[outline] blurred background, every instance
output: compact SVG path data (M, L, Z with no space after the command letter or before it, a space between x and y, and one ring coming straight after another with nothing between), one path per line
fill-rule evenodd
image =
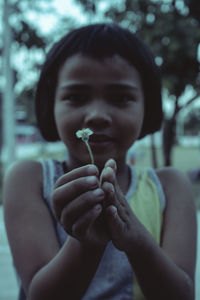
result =
M139 34L148 44L155 56L155 61L161 69L163 81L163 99L164 119L161 131L138 142L130 149L127 159L130 164L145 165L159 167L172 165L183 171L190 180L193 188L199 220L200 200L200 69L200 0L45 0L0 0L0 112L0 190L2 190L2 182L4 174L11 163L18 159L36 159L41 156L62 159L66 156L66 150L61 143L45 143L37 129L34 113L34 93L41 66L45 58L45 54L54 42L71 29L86 24L104 21L111 22L113 21ZM3 223L2 200L2 192L0 195L0 300L16 300L17 287ZM196 300L200 299L199 292L199 285L197 285ZM196 276L200 277L199 268Z

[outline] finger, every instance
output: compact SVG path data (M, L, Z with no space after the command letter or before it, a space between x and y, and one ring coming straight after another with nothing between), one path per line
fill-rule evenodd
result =
M106 220L106 224L110 234L112 241L116 248L120 249L118 250L123 250L123 241L124 231L126 231L126 226L125 222L121 218L118 212L118 210L115 206L111 205L112 206L107 207L105 214Z
M122 228L123 225L124 227L124 223L123 219L121 219L120 215L119 215L117 207L113 205L111 205L106 208L106 212L105 212L107 224L110 232L118 232L118 229Z
M72 236L77 237L75 238L81 239L86 235L87 231L101 213L102 211L102 205L98 204L97 204L84 215L80 218L73 224L71 232L72 232Z
M103 190L98 188L97 190L87 192L65 206L61 213L60 220L60 222L66 230L67 231L69 231L74 223L83 215L89 210L96 205L102 202L104 198L104 194Z
M104 182L108 182L113 185L113 188L112 188L115 192L117 196L117 198L124 200L124 194L122 192L120 187L119 186L116 175L116 170L115 165L116 167L115 161L112 159L111 159L106 163L105 167L102 172L101 175L101 184L103 187L104 183ZM113 167L112 167L106 164L112 164L113 164Z
M111 194L115 193L117 198L122 195L123 195L119 186L114 169L108 166L107 167L106 166L102 172L101 177L101 181L100 186L102 187L106 194L107 194L114 196Z
M74 169L71 171L67 173L62 176L56 181L55 188L56 188L76 179L82 177L91 176L93 175L98 177L99 173L98 168L94 165L88 164L90 165L83 166L79 168Z
M118 186L119 185L113 185L113 184L108 182L104 182L102 186L103 192L104 190L105 196L103 202L103 207L106 208L112 205L114 205L116 208L118 212L119 217L123 220L125 220L127 215L127 211L129 210L128 204L125 197Z
M111 167L116 173L117 169L117 165L114 159L110 159L106 162L105 167Z
M104 206L105 207L107 207L112 204L117 208L119 216L123 219L126 217L125 209L127 205L125 196L124 195L119 186L116 176L116 164L114 160L110 159L105 165L105 167L102 172L101 175L101 186L105 193Z
M102 171L101 175L100 176L100 185L101 185L106 181L110 182L110 183L114 184L116 179L116 174L114 169L109 166L106 166Z
M67 183L66 184L55 189L52 195L53 207L57 218L60 218L60 214L62 210L68 203L72 201L78 197L82 194L90 190L94 190L99 187L99 181L97 177L95 176L86 176L88 177L83 177L79 178Z
M106 211L106 215L111 217L113 219L120 217L118 215L117 207L113 206L115 205L111 205L107 207Z
M114 199L115 189L113 184L109 182L105 182L101 185L103 186L101 187L105 194L105 197L111 199L113 199L114 202Z
M114 173L115 174L117 170L117 166L115 160L113 159L109 159L105 164L105 166L101 174L100 179L100 183L101 183L106 180L105 176L108 176L106 177L112 179L113 175L112 175L113 173L111 172L113 169ZM109 167L109 169L106 168Z

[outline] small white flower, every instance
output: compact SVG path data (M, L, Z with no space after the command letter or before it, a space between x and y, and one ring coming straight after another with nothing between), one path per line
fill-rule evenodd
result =
M76 133L76 135L77 137L82 139L84 142L89 140L89 136L93 134L93 131L91 129L87 128L83 128L82 130L78 130Z
M92 152L92 151L88 142L89 138L89 136L93 134L93 131L91 129L87 128L83 128L82 130L78 130L76 133L77 138L81 138L83 142L85 142L86 145L89 152L90 157L92 165L93 163L94 165L94 158Z

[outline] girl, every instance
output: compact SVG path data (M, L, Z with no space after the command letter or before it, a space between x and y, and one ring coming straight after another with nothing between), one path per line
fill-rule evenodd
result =
M127 30L113 24L97 24L74 30L62 38L51 50L43 67L36 92L36 113L39 127L45 139L49 141L62 140L68 150L68 159L64 162L48 160L17 162L6 175L4 194L5 219L10 246L21 286L19 299L39 300L64 299L124 299L157 299L161 300L177 299L188 300L194 299L194 280L196 248L196 217L193 198L189 183L183 174L172 168L159 169L129 167L126 163L126 154L131 145L138 139L159 129L162 121L161 91L160 76L151 54L140 39ZM90 164L88 151L84 142L75 135L82 136L82 128L87 128L85 141L92 151L94 158L94 164Z

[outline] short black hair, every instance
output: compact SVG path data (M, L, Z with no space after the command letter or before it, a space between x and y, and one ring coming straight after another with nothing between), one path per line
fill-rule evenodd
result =
M136 68L140 75L143 87L145 102L145 109L144 120L140 138L148 134L153 133L160 129L163 117L161 94L161 78L159 68L156 66L154 58L150 50L137 35L113 23L101 23L84 26L73 30L67 34L56 43L54 45L48 53L42 69L36 90L35 104L37 123L43 137L48 141L56 141L60 140L57 130L54 117L54 101L58 75L60 68L66 59L76 54L82 54L97 59L103 59L117 54L126 60Z

